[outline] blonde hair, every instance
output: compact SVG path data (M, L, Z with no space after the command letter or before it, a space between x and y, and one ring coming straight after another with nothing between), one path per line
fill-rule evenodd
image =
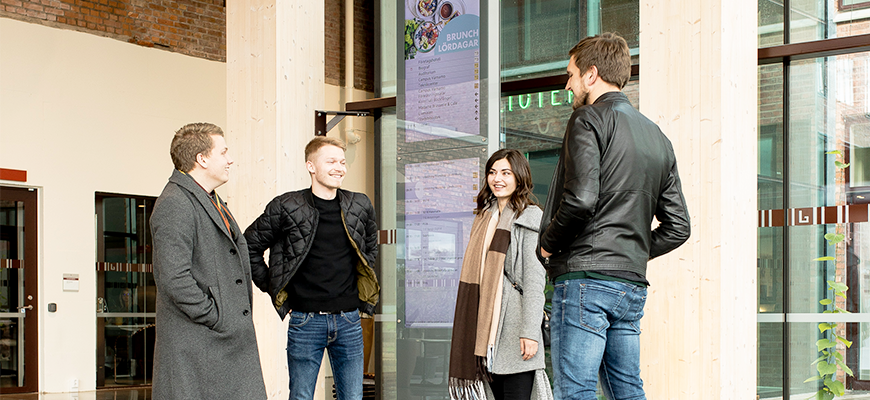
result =
M317 136L309 142L305 147L304 152L306 161L310 161L310 157L315 153L321 148L325 146L330 145L335 146L340 148L344 151L346 151L346 146L344 142L340 139L332 138L324 136Z

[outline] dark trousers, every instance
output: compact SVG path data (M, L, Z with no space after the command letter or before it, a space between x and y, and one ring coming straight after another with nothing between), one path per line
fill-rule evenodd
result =
M530 400L535 376L535 370L515 374L503 375L492 374L493 381L489 384L496 400Z

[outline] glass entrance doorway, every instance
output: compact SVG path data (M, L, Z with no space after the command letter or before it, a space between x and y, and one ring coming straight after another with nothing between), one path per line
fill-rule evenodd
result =
M116 194L96 193L97 234L97 300L97 388L120 386L142 386L151 384L155 338L155 310L156 288L153 277L152 250L149 220L156 199L152 197L132 196Z
M0 393L37 392L37 359L38 355L37 338L38 315L37 300L37 226L36 193L35 189L0 187Z

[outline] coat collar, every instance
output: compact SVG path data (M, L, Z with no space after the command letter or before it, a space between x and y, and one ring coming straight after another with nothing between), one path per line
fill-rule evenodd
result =
M514 219L513 224L538 232L540 227L540 223L543 213L539 206L535 205L529 205L519 216ZM481 216L491 208L495 208L497 203L493 200L488 202L484 209L477 214Z
M630 102L626 95L621 91L615 91L613 92L607 92L598 97L593 104L597 104L605 102Z
M199 203L215 224L226 236L232 240L233 236L226 228L222 218L211 199L210 194L205 191L191 176L176 169L172 174L169 181L190 192ZM231 227L235 224L230 214L228 217ZM218 197L217 201L226 208L224 203Z
M514 224L532 230L536 232L539 231L540 222L542 215L542 211L538 206L534 205L529 205L523 212L522 214L515 219Z

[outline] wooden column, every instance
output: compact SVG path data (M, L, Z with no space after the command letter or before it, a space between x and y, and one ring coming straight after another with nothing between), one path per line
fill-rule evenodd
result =
M314 110L324 108L324 2L298 0L227 1L227 120L226 133L230 156L236 160L224 195L243 230L263 212L265 205L278 194L310 186L310 178L304 166L304 146L314 135ZM286 399L288 395L288 372L286 362L286 321L279 321L269 297L255 288L254 318L267 392L270 399ZM315 398L324 398L321 379Z
M658 124L674 143L685 195L689 204L693 231L690 240L677 251L651 263L648 274L651 285L642 325L642 374L649 399L754 399L756 391L756 334L757 86L757 2L753 0L642 0L640 4L640 110Z

